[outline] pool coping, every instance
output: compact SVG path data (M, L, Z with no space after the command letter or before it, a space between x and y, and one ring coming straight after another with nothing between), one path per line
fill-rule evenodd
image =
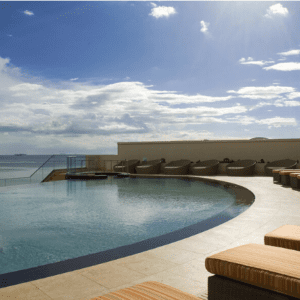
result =
M235 204L239 204L239 206L234 206L234 204L215 215L205 220L172 232L131 244L100 252L86 255L40 266L2 274L0 274L0 289L11 286L45 278L85 268L91 267L147 251L179 241L188 238L206 231L229 221L248 209L254 202L255 196L251 191L239 185L230 183L223 181L198 177L193 175L163 175L157 174L153 175L147 174L130 174L129 178L161 178L166 179L171 178L185 180L197 181L223 188L235 196L236 198Z

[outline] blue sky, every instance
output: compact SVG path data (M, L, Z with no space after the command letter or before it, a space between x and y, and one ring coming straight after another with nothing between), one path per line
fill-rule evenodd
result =
M0 154L26 153L31 154L81 153L85 154L117 154L117 142L156 141L219 139L247 139L255 137L280 138L299 138L300 78L300 53L299 18L300 2L208 2L136 1L132 2L60 1L46 2L8 1L0 3Z

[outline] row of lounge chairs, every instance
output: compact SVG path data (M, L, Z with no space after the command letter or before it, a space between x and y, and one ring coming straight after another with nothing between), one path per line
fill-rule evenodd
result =
M208 277L208 299L221 300L285 300L300 299L300 226L288 225L284 225L265 235L264 238L264 245L256 244L248 244L229 249L210 256L205 259L205 266L207 271L216 275ZM111 299L120 300L128 300L149 299L156 300L160 299L187 300L204 300L199 297L192 295L156 281L148 281L134 286L123 289L101 296L90 299L93 300L107 300Z
M280 169L276 169L272 171L273 173L273 182L276 183L280 183L285 186L289 186L293 188L300 189L300 169L283 169L285 170Z
M194 175L216 175L218 170L219 164L219 160L209 160L201 162L200 160L195 163L189 160L181 159L183 160L172 161L162 167L162 163L166 163L164 158L140 163L140 160L134 160L122 161L114 167L114 172L122 172L142 174L157 174L161 173L171 175L185 175L189 174ZM253 175L256 163L258 163L254 160L239 160L235 162L231 161L226 167L226 173L230 176L249 176ZM298 161L286 159L265 164L265 173L268 177L273 175L272 171L275 169L292 169L296 167Z

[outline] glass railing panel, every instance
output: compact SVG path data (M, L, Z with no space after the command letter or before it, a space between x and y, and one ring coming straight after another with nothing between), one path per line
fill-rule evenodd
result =
M16 185L29 184L30 182L30 177L25 177L21 178L11 178L1 179L0 182L0 187L11 186Z
M53 170L63 169L66 170L67 168L67 155L53 155L45 162L32 173L31 176L26 177L10 178L6 178L0 179L0 187L22 184L39 183L43 181ZM75 169L79 171L86 167L85 155L78 155L76 158L76 162Z

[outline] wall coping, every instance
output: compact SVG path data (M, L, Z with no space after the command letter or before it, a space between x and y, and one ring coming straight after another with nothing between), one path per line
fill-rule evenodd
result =
M188 144L207 143L234 143L258 143L264 142L262 143L277 142L300 142L300 139L265 139L257 140L241 139L239 140L188 140L168 141L151 141L131 142L119 142L116 144L120 145L124 145L145 144Z

